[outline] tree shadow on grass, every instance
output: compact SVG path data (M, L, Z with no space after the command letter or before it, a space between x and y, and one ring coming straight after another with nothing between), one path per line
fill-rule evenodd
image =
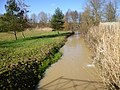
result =
M68 32L66 33L62 33L56 34L58 33L49 35L43 35L37 36L29 37L22 39L15 40L9 41L1 41L0 43L0 47L12 47L12 45L15 46L14 44L20 43L21 41L21 43L29 40L41 39L50 38L58 37L62 36L66 36L67 37L71 35L73 33ZM18 45L18 47L19 47L19 46Z
M24 39L26 40L36 39L43 38L52 38L62 36L68 36L72 33L59 33L61 34L55 34L49 35L45 35L37 36Z
M106 88L105 88L103 83L102 82L94 81L84 80L74 79L68 78L60 77L42 86L39 86L39 84L36 90L106 90Z

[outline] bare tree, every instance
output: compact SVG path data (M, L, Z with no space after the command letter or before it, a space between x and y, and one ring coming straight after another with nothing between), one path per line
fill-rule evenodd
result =
M87 5L85 8L84 12L81 14L81 21L80 26L80 30L82 30L81 33L82 31L83 35L87 35L86 34L89 28L93 25L94 25L94 18L92 14L90 6Z
M105 0L89 0L88 6L89 5L90 6L92 14L94 18L94 24L98 25L101 20L101 19L103 12L102 13L103 9L103 8Z
M31 23L36 24L37 22L37 17L35 13L34 13L32 14L31 15Z
M65 27L67 27L67 29L72 30L76 30L78 27L79 17L79 13L75 10L76 11L72 11L69 9L66 13L64 18L65 22Z
M116 21L117 13L117 2L115 0L114 2L110 1L106 4L105 9L105 17L106 21L111 22Z
M68 23L72 22L71 17L71 10L69 8L64 17L64 18L67 23Z
M48 17L46 13L42 11L43 12L40 12L38 16L39 20L39 23L47 23L48 19Z
M68 22L78 22L78 19L79 15L77 11L75 10L76 11L72 11L69 9L66 13L64 19L65 17L65 21Z
M47 15L48 22L51 20L52 16L49 12Z
M71 11L71 12L70 15L71 13L71 18L73 22L78 22L78 13L75 9L75 11Z
M68 10L65 14L64 19L65 23L64 24L65 30L71 30L72 28L72 24L71 26L72 21L71 16L71 10L69 8Z
M82 12L78 13L78 22L80 25L81 21L81 17L82 13L80 13Z

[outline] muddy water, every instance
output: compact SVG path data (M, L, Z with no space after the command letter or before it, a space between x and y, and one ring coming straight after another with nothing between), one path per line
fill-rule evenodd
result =
M60 51L64 54L63 55L59 61L51 66L50 68L46 70L46 72L45 76L40 82L38 85L38 90L104 90L103 85L103 84L100 79L97 73L97 72L96 68L92 65L91 66L92 60L91 61L90 57L92 54L91 52L84 41L77 32L76 34L68 38L68 40L64 46L62 47Z

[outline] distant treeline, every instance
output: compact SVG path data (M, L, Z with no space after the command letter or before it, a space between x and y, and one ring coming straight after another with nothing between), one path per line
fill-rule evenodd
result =
M99 22L114 22L119 20L119 1L107 0L87 0L85 7L82 7L85 9L81 12L79 12L76 10L67 9L69 10L63 14L61 10L57 10L61 12L61 16L63 16L63 18L61 18L61 22L63 23L63 29L61 30L73 30L71 31L78 30L83 30L81 31L85 34L90 27L93 26L99 25ZM15 36L16 34L16 32L25 30L25 28L33 28L37 27L40 28L49 27L53 27L53 25L51 25L51 21L53 18L55 14L52 15L46 12L42 11L37 15L34 13L28 16L27 12L29 12L30 11L26 8L30 6L28 6L22 2L18 2L22 0L15 1L17 0L7 0L10 2L6 2L5 9L6 9L6 13L5 14L0 16L0 31L8 31L8 28L10 29L9 31L13 31ZM56 20L59 19L58 15ZM4 19L2 19L3 17L4 15ZM13 7L13 8L11 7L12 5ZM59 21L60 20L56 21L59 22ZM8 21L10 22L5 22ZM23 35L24 37L24 32ZM2 30L1 28L2 26ZM13 16L15 17L12 17ZM6 17L8 18L5 18ZM58 28L58 25L57 26Z

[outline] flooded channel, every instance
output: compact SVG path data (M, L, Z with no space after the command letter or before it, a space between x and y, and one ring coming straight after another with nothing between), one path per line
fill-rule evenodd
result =
M60 51L64 54L63 55L59 61L51 66L51 67L46 70L46 72L45 76L40 82L38 85L38 90L104 90L103 85L103 84L100 79L97 72L96 68L93 66L95 65L91 65L92 61L90 58L90 57L92 54L84 40L80 37L80 34L76 33L76 34L68 38L68 40L64 46L62 47Z

